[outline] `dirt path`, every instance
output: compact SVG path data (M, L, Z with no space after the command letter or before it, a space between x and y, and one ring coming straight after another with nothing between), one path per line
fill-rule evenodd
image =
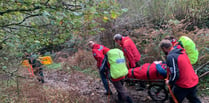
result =
M110 84L111 88L113 92L113 95L109 96L105 96L104 93L105 91L99 78L92 78L92 77L77 71L75 71L71 73L70 74L63 71L58 71L54 70L52 71L45 71L45 79L46 83L43 84L46 86L48 86L53 88L66 90L71 91L76 91L81 95L91 98L92 102L94 100L98 101L96 103L115 103L115 102L117 98L117 93L112 84ZM147 90L141 91L136 91L134 87L128 87L129 90L131 95L135 102L136 103L155 103L155 102L151 100L147 93ZM109 102L108 101L109 99Z
M70 73L70 74L63 71L47 71L45 74L45 81L47 82L43 84L45 85L57 89L57 88L69 91L76 91L78 94L91 99L89 100L92 101L97 101L97 103L105 103L109 102L106 100L108 99L107 96L101 94L105 93L104 92L104 89L100 87L103 85L101 84L100 79L95 79L80 72L75 71L72 73ZM113 103L112 101L111 103ZM98 99L99 98L101 99Z
M67 93L79 96L79 99L85 98L84 101L80 101L79 103L86 103L87 99L88 101L88 103L117 103L115 102L117 99L117 94L112 84L110 82L110 86L113 92L113 95L109 96L105 96L104 93L105 92L102 84L100 80L100 78L94 78L83 73L78 71L73 71L70 73L60 70L45 70L44 73L45 77L45 81L47 82L41 85L45 87L43 88L48 88L47 92L49 92L48 94L52 95L54 91L55 92L64 91L68 91L65 93ZM148 95L147 90L141 91L136 91L134 86L130 87L129 85L128 90L129 92L134 101L134 103L157 103L151 99ZM201 97L202 103L207 103L209 102L209 98L207 97ZM67 99L69 99L69 97L66 97L67 101L66 103L73 103L76 101L71 102ZM188 103L187 99L186 101L185 99L184 103ZM168 99L167 101L164 103L168 103ZM45 99L48 100L47 96ZM53 102L51 103L57 103L55 102L57 101Z

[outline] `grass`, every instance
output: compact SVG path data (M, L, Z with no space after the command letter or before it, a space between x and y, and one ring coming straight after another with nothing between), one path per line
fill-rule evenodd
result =
M199 84L199 91L200 95L204 94L205 95L209 95L209 77L207 76L205 77L200 79Z
M16 82L12 80L2 80L0 84L1 88L0 86L0 103L15 103L15 97L12 96L15 94L17 94L16 89ZM8 91L6 90L10 88L15 88L15 91L12 91L15 93L9 92L9 89Z
M61 63L53 63L49 65L44 66L48 69L62 69L62 67Z
M91 76L96 77L97 77L98 79L99 75L98 71L91 68L89 68L83 69L78 66L72 66L72 69L75 70L79 71L83 73Z
M158 1L154 0L129 0L124 1L121 1L120 3L122 7L127 8L128 8L129 11L125 14L123 15L122 19L125 19L119 24L123 24L130 25L130 23L133 23L138 22L138 26L142 25L147 26L149 26L149 22L151 22L158 25L162 25L163 23L168 21L171 19L176 19L180 20L183 19L187 19L188 21L192 21L192 23L197 25L201 27L204 27L203 24L207 26L208 26L207 22L208 15L207 17L209 6L209 1L207 0L156 0Z

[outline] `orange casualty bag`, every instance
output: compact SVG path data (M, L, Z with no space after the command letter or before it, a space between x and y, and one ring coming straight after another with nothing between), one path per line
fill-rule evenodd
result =
M34 77L34 73L33 70L32 65L30 65L28 60L23 60L22 63L22 65L28 68L29 75L30 73L32 77L33 75Z
M43 57L39 57L41 63L45 65L50 64L54 63L53 62L51 57L49 56L45 56Z
M22 63L22 65L26 67L30 66L29 61L27 60L23 60Z

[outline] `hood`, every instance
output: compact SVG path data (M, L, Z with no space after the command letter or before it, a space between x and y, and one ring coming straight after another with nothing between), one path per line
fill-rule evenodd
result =
M175 48L168 53L170 54L174 54L172 53L179 54L184 54L182 53L183 49L181 48Z
M122 43L121 41L120 45L124 46L123 45L126 41L130 39L128 36L126 37L122 37Z
M100 47L100 45L98 44L94 44L92 48L93 49L99 49Z

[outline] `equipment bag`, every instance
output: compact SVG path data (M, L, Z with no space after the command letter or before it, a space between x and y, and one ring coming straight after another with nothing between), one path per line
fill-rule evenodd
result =
M116 79L124 76L128 74L128 70L126 65L125 58L123 52L119 49L113 49L109 50L107 54L108 58L108 61L110 65L110 74L113 79Z
M53 62L51 57L49 56L45 56L43 57L39 57L41 63L45 65L52 64Z
M199 53L194 42L193 43L193 39L192 41L189 37L185 36L181 36L179 40L179 42L181 45L185 50L190 60L191 64L195 64L197 62Z

